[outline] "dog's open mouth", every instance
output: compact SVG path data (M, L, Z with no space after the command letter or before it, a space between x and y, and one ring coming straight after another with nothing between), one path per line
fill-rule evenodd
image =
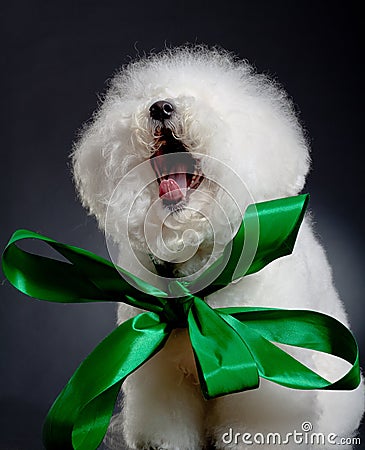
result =
M156 150L150 159L152 167L157 177L159 185L159 196L166 205L173 207L177 205L183 204L189 194L189 190L198 188L204 179L200 166L200 161L192 156L181 141L175 138L171 130L163 127L155 131L155 146Z

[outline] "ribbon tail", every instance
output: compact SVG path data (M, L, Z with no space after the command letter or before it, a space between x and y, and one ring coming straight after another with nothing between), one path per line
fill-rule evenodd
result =
M201 386L204 396L208 399L222 395L249 389L257 388L259 384L258 370L249 350L236 331L229 325L211 308L200 298L195 297L188 314L188 326L190 338L194 352Z
M47 416L43 430L43 436L44 444L47 450L94 450L99 446L106 432L114 407L117 395L125 378L161 349L168 337L169 331L166 324L154 313L149 312L141 314L123 323L100 343L78 368L54 403Z

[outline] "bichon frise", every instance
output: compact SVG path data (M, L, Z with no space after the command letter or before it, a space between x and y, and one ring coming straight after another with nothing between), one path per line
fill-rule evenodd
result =
M129 64L117 74L94 120L85 128L73 154L74 174L82 202L97 219L100 226L119 246L119 264L138 275L149 277L185 277L193 275L218 255L235 234L247 204L299 194L304 185L309 166L308 144L289 99L280 87L265 76L256 74L250 65L233 57L225 51L200 47L185 47L166 51ZM130 449L196 450L206 448L256 448L254 444L228 438L230 434L237 435L274 432L283 433L303 432L302 425L308 421L314 432L349 437L357 430L363 411L363 385L350 392L306 391L288 389L263 380L258 389L205 401L200 390L192 349L185 329L176 329L162 350L125 381L122 412L112 420L109 442L120 449L122 436ZM301 227L293 254L276 260L259 272L246 277L205 299L213 307L247 305L316 310L329 315L348 325L344 308L333 285L331 272L325 253L313 234L310 219L306 217ZM334 358L302 351L300 359L332 381L339 368ZM123 304L118 308L118 323L122 322L139 311ZM170 154L178 156L169 161Z

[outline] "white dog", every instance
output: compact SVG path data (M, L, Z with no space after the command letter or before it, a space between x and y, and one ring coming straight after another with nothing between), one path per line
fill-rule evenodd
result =
M120 253L118 264L153 281L157 275L179 277L194 274L217 256L234 235L241 220L242 211L253 201L259 202L298 194L302 190L309 167L308 145L291 103L281 88L264 76L256 74L246 62L237 60L223 50L185 47L163 52L129 64L116 75L102 105L91 124L85 128L73 154L74 174L82 202L97 219L100 226L119 245ZM243 433L302 432L302 423L310 421L314 432L351 437L359 425L364 406L363 385L354 391L342 392L293 390L262 380L259 389L205 401L201 393L192 351L185 329L176 329L162 350L127 379L124 385L124 401L122 413L113 418L109 440L114 448L122 448L122 435L129 449L150 449L196 450L206 448L257 448L241 440ZM333 316L348 326L344 308L333 285L331 272L325 253L313 234L310 220L307 216L301 227L293 254L274 261L260 272L246 277L207 298L208 304L214 307L247 305L316 310ZM301 360L331 380L346 372L335 358L301 351ZM118 311L118 323L123 322L139 311L122 304ZM183 155L167 165L164 156L179 151ZM291 448L297 445L294 441L288 446L274 448ZM299 448L310 448L303 443ZM315 448L328 448L326 444Z

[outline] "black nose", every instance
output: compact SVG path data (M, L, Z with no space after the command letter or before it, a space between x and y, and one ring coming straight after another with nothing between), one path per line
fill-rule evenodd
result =
M172 104L166 101L158 101L151 105L149 109L151 118L162 121L170 118L174 110L174 108Z

